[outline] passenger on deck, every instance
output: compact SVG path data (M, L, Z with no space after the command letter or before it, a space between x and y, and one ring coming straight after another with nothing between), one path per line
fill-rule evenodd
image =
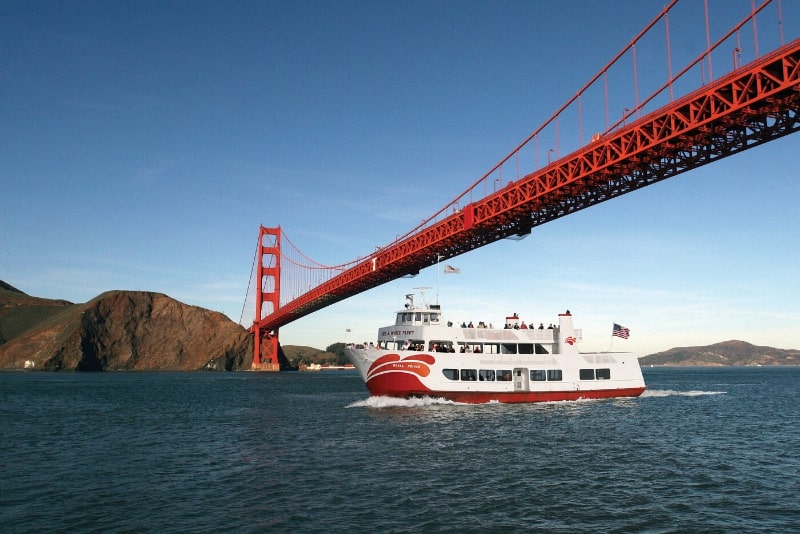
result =
M473 323L470 321L467 327L470 328L474 328Z
M540 323L539 328L540 330L544 329L543 323Z
M520 329L528 329L528 327L526 323L522 322L521 327L520 325Z

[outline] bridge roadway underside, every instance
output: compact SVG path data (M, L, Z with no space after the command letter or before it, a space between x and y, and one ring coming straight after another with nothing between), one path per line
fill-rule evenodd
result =
M442 220L379 250L361 263L284 305L257 323L258 328L271 330L336 302L403 276L416 273L442 259L451 258L504 238L528 234L534 227L797 131L800 127L800 43L798 39L778 50L612 133L608 134L565 157L508 185L487 197L471 203Z

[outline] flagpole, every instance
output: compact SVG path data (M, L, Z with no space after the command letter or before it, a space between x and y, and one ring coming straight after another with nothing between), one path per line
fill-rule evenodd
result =
M613 323L612 326L612 333L610 341L610 347L609 352L613 352L613 341L614 337L613 330L614 332Z
M442 256L437 253L437 276L436 297L436 303L438 306L439 302L439 287L440 265L440 261L442 257Z

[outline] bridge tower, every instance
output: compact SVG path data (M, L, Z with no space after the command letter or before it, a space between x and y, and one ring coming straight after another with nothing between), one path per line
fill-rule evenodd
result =
M257 264L256 309L253 325L251 329L254 335L254 354L252 366L252 370L271 371L280 371L278 329L268 330L260 325L263 316L274 312L278 309L280 296L280 276L281 254L280 248L281 232L280 227L272 228L261 226L259 236L257 255ZM264 310L265 302L270 309Z

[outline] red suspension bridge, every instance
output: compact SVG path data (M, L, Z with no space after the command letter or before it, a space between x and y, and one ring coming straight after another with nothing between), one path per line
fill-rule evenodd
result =
M536 226L800 130L800 37L784 42L781 0L753 1L737 23L719 35L710 35L712 17L707 1L694 3L705 23L705 45L682 66L673 65L670 37L670 16L679 0L673 0L583 87L517 147L448 204L402 236L364 256L339 266L326 266L305 257L278 228L260 227L255 263L255 316L251 329L254 335L253 369L278 370L278 331L281 326L349 297L504 238L527 235ZM663 83L648 96L640 98L637 46L657 34L664 50ZM634 91L619 119L612 121L609 78L624 70ZM567 122L577 134L574 149L563 157L561 132ZM768 52L759 49L767 34L777 44ZM588 120L590 108L596 118L600 107L603 111L600 126ZM548 146L545 165L540 166L539 146ZM523 164L537 170L522 175ZM595 132L585 141L584 130Z

